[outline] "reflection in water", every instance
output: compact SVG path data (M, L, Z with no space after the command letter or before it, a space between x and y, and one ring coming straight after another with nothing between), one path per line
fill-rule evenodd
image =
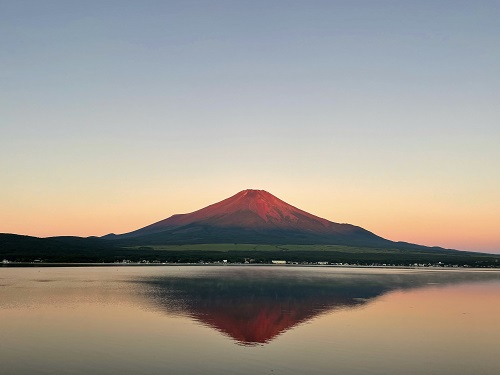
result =
M313 273L311 269L283 268L270 271L269 267L223 268L204 267L200 272L191 274L156 276L142 279L145 296L158 308L170 314L186 315L227 335L243 345L254 345L267 343L280 334L320 314L334 310L360 307L379 296L394 290L477 281L499 280L499 274L495 272L411 271L406 272L382 270L364 270L318 269Z
M366 269L284 267L204 266L118 267L60 268L0 268L0 346L1 373L14 375L37 374L111 375L164 374L204 375L303 374L325 375L334 373L348 375L380 374L439 375L500 374L498 351L500 304L500 272L429 270Z

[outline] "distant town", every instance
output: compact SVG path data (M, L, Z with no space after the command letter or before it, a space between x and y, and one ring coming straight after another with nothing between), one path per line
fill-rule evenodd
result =
M109 262L88 263L82 262L71 263L47 262L41 259L36 259L32 261L26 262L11 261L4 258L0 264L4 266L29 265L35 266L40 265L49 266L53 264L80 265L128 265L132 266L143 265L231 265L259 265L282 266L321 266L344 267L385 267L408 268L500 268L500 266L490 265L479 266L473 267L467 264L449 264L441 262L431 263L417 263L409 264L387 263L372 263L368 264L362 263L336 262L319 261L315 262L309 262L305 261L301 262L282 260L272 260L269 262L256 262L252 259L247 259L242 262L231 262L225 259L221 261L175 262L163 262L156 260L148 260L144 259L137 261L126 259Z

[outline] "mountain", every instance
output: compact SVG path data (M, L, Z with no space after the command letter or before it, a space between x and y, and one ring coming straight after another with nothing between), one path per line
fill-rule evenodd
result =
M37 261L50 262L105 262L138 261L192 263L201 262L268 263L277 259L284 259L290 262L317 262L410 265L418 264L459 265L482 267L497 267L500 262L500 257L492 254L473 253L387 240L361 227L349 224L339 224L311 214L287 203L264 190L243 190L224 200L188 214L179 214L131 232L118 235L112 234L101 237L59 237L39 238L6 233L0 233L0 261L29 262Z
M6 233L0 233L0 260L6 259L11 261L24 262L31 262L37 259L52 262L76 262L113 261L116 259L123 259L123 251L115 246L115 243L95 237L90 237L86 238L66 236L43 238ZM117 251L121 257L114 256Z
M162 244L211 243L279 243L302 244L334 244L364 246L390 246L394 243L358 226L347 224L339 224L314 215L291 205L264 190L247 189L240 192L226 199L191 213L174 215L168 218L131 232L119 235L111 234L103 237L107 239L120 240L125 242L155 245Z

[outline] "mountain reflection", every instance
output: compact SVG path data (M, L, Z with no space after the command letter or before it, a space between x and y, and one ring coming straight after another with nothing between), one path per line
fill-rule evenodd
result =
M343 309L357 308L386 293L395 290L421 287L431 284L448 284L472 281L485 281L499 278L499 273L484 272L408 271L319 269L279 269L251 267L208 267L196 269L196 267L189 272L176 275L157 276L142 280L144 296L159 309L167 313L184 315L215 329L244 345L254 345L267 343L284 332L323 313Z

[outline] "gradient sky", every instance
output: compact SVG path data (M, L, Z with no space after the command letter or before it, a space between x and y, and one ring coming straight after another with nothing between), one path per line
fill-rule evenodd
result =
M500 252L500 1L312 1L143 1L40 1L0 0L0 231L40 236L63 235L89 236L130 231L172 215L196 210L248 188L263 189L298 207L329 220L356 224L389 239L468 250Z

